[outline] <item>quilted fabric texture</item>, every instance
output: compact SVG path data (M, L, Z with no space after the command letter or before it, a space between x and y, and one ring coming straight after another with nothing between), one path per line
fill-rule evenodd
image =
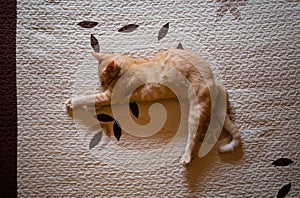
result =
M62 1L56 0L34 1L17 0L17 70L18 126L18 197L52 196L71 197L142 197L274 197L284 185L291 183L288 197L298 197L300 192L300 179L299 161L300 157L299 112L299 78L300 4L297 0L267 1L244 0L236 1L145 1L141 2L129 1ZM212 68L217 78L228 90L235 123L241 132L242 146L236 151L226 154L218 154L215 147L205 158L196 158L191 166L185 168L177 161L182 151L170 148L158 155L147 151L164 141L159 135L149 141L122 136L120 142L104 134L100 144L89 150L89 142L98 130L91 127L96 121L91 119L91 123L83 124L68 117L63 104L65 100L73 96L92 94L98 92L97 63L91 55L92 49L90 43L91 33L100 41L100 52L127 53L134 56L150 57L162 50L177 47L180 42L184 49L192 50L205 58ZM174 112L173 117L164 127L165 134L161 137L171 137L178 110L174 101L166 102ZM290 158L294 163L284 167L273 166L272 162L281 157ZM125 33L117 31L126 24L138 24L136 31ZM170 23L167 35L158 42L158 32L165 23ZM83 28L76 24L85 20L99 22L94 28ZM141 113L142 118L148 118L146 113ZM111 112L109 107L102 112ZM142 112L145 107L139 103ZM111 128L112 124L105 126Z

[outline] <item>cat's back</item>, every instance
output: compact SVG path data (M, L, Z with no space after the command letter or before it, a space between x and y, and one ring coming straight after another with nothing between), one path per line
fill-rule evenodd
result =
M170 49L159 53L149 61L156 62L157 62L171 66L176 68L177 70L186 75L190 74L192 72L196 72L196 73L200 72L206 79L213 78L213 74L211 69L208 63L200 56L192 51L180 49Z

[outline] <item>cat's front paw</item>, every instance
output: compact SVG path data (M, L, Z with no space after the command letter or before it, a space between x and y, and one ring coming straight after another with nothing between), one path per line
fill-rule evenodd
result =
M180 160L180 163L185 166L189 165L191 163L192 159L192 158L191 154L184 153L186 154L183 154Z
M65 105L67 110L71 110L72 111L74 107L72 103L72 98L71 98L67 100L66 99Z

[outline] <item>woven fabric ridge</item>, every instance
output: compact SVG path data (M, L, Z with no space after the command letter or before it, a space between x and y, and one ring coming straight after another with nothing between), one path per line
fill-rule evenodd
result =
M252 0L230 1L145 1L141 2L129 1L61 1L57 0L33 1L17 0L17 76L18 120L18 197L48 196L75 197L176 197L274 197L283 185L291 183L290 197L298 197L300 192L300 183L299 158L300 154L299 119L299 75L300 55L299 51L300 31L300 1L287 0L277 1L258 1ZM176 48L180 42L184 49L192 50L202 56L210 64L217 78L228 90L235 124L240 129L242 138L242 147L232 153L219 155L216 148L203 158L196 158L190 167L185 168L175 159L171 159L167 166L163 166L152 159L153 170L142 172L138 166L135 171L127 171L123 167L118 169L116 163L112 169L112 162L127 162L118 150L118 159L113 160L115 151L109 150L109 146L98 152L106 156L101 159L90 150L87 140L88 128L77 123L67 116L63 103L72 96L91 94L98 92L97 63L91 55L92 49L90 43L91 33L100 41L100 51L104 53L126 53L134 56L149 57L160 51L171 48ZM276 167L271 163L282 156L291 159L295 162L287 167ZM160 28L168 22L170 27L167 35L158 42L157 36ZM84 20L95 21L99 23L95 28L83 28L76 24ZM125 33L117 31L126 24L138 24L136 31ZM130 153L128 160L135 161L134 152Z

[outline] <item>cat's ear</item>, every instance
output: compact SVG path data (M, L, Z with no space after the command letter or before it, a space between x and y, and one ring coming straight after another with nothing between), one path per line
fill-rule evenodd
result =
M115 61L113 60L107 65L107 69L112 72L113 72L117 69L116 66Z
M101 61L106 57L104 56L106 55L102 54L96 52L92 52L92 56L94 56L99 62L103 62Z

